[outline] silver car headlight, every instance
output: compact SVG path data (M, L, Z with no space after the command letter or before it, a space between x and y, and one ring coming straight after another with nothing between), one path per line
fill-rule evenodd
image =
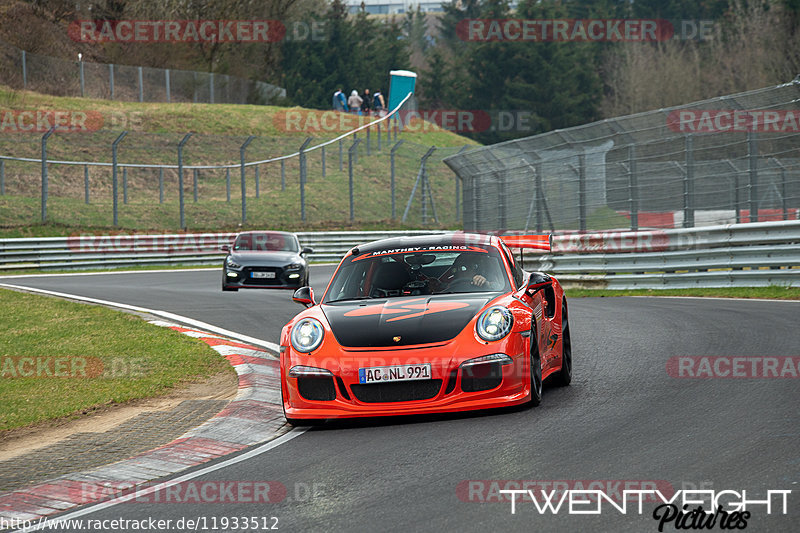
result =
M479 337L486 341L496 341L501 339L507 335L511 330L513 325L513 317L510 311L504 306L492 306L484 311L479 317L476 324L476 331Z
M233 261L231 257L229 256L228 255L225 262L227 266L228 267L235 270L239 270L243 267L241 265Z
M317 320L313 318L304 318L297 322L293 327L291 333L291 342L294 349L299 352L308 353L316 349L322 342L324 335L324 329L321 323Z

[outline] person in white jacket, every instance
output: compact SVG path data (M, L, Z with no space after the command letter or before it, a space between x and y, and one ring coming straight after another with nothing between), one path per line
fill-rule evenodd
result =
M352 113L360 113L361 105L363 100L358 94L357 90L353 90L348 100L348 105Z

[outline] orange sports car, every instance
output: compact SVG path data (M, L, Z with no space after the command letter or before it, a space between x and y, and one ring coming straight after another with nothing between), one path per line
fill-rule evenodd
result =
M300 424L322 419L464 411L528 403L535 406L541 402L543 380L550 377L565 386L571 382L572 364L567 302L558 280L541 272L526 273L503 241L495 236L453 233L386 239L352 248L339 264L321 300L317 301L310 286L297 289L292 299L308 307L286 324L281 333L281 389L284 412L289 423ZM533 247L549 249L549 236L528 236ZM526 240L516 236L514 246L523 246Z

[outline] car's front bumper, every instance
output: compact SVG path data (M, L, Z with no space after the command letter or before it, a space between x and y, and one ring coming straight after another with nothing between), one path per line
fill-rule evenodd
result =
M473 342L459 349L456 340L424 348L361 350L343 350L337 346L327 349L320 349L312 355L298 353L288 346L281 358L281 371L283 406L287 417L295 419L320 419L404 415L466 411L522 404L530 399L530 376L527 340L518 334L513 334L503 341L489 344ZM420 363L431 363L431 379L383 383L363 384L359 382L359 369L377 367ZM466 361L496 352L509 355L510 362L506 364L495 362L466 367L461 365ZM328 376L313 376L291 377L288 372L295 366L318 368L330 373Z
M307 278L306 268L296 269L286 269L282 267L268 267L246 266L239 270L235 270L224 265L222 274L223 278L222 281L223 287L228 288L246 289L253 288L276 288L295 289L303 286ZM262 273L275 275L271 278L263 277L258 278L253 276L254 273Z

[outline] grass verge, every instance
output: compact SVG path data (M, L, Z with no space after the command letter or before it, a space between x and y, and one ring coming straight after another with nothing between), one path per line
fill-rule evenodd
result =
M794 300L800 300L800 288L796 287L768 286L770 287L747 287L713 288L671 289L647 289L625 290L593 289L567 289L566 293L569 298L586 297L650 296L676 296L699 297L748 298Z
M137 317L103 307L77 303L60 299L0 289L0 352L0 437L4 431L59 418L76 418L102 406L122 403L141 398L158 396L179 385L199 381L221 372L234 372L229 364L205 343L168 329L152 325Z

